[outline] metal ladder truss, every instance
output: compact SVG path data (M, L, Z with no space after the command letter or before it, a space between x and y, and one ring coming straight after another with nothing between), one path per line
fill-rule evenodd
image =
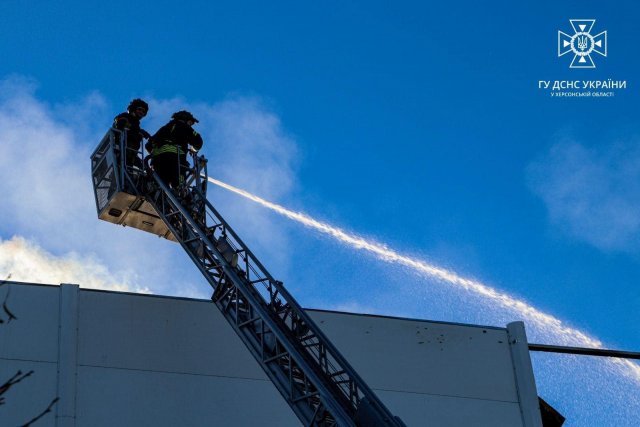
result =
M189 192L176 195L153 173L159 192L151 202L167 225L214 290L212 299L252 353L276 387L303 423L310 426L402 426L402 422L391 414L279 281L274 279L204 195L206 188L206 161L201 157L195 159L196 169L188 176Z
M169 189L152 170L147 168L147 179L138 189L151 205L213 288L212 300L235 330L276 387L305 426L378 427L403 427L404 423L392 414L360 377L284 287L282 282L275 280L219 213L206 198L207 172L207 160L192 153L193 169L188 169L186 184L176 189ZM121 177L133 184L136 180Z

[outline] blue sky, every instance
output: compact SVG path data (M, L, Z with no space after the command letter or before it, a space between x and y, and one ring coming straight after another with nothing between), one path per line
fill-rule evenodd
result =
M471 277L518 298L603 341L604 346L640 352L640 269L640 124L638 120L638 6L633 2L561 2L494 3L350 2L299 3L113 2L98 5L85 2L0 2L0 81L0 177L6 199L0 208L0 254L22 253L41 256L42 263L64 273L78 262L91 267L93 284L177 295L206 296L207 287L179 249L150 235L97 222L88 180L88 156L117 113L134 97L143 96L153 108L142 126L153 132L176 110L189 107L199 119L212 176L273 201L373 239L399 251ZM517 313L502 310L483 299L349 249L222 190L210 188L210 197L277 278L281 278L304 306L352 310L429 319L500 325L519 319ZM640 403L620 397L639 394L640 386L599 368L600 361L534 356L540 394L569 417L569 425L585 425L599 415L605 426L609 409L620 416L615 425L640 425ZM608 57L593 55L597 69L569 69L570 55L557 58L557 30L571 33L570 18L596 18L593 34L608 30ZM608 80L627 80L627 88L608 98L555 98L537 86L539 80ZM59 276L25 267L37 281L54 283ZM596 383L598 391L566 398L567 392ZM531 341L553 342L555 338L529 329ZM564 380L557 379L552 365L566 360ZM14 257L0 266L20 266Z

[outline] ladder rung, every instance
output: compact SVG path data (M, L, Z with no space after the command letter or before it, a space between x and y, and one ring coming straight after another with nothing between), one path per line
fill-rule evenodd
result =
M316 346L320 346L320 343L318 342L312 342L310 343L302 343L303 347L306 348L310 348Z
M289 355L289 352L284 352L283 353L279 353L279 354L268 358L263 360L264 363L270 363L277 360L287 356Z
M293 399L294 402L296 402L312 398L319 395L320 394L316 391L317 392L308 393L299 397Z
M314 333L311 334L303 338L301 338L300 337L299 342L303 343L317 337ZM319 344L317 341L315 344Z
M250 319L239 324L238 325L239 327L243 327L253 323L259 320L263 320L262 319L261 317L256 317L251 319Z
M329 375L332 377L336 377L337 376L346 374L346 371L342 370L338 371Z

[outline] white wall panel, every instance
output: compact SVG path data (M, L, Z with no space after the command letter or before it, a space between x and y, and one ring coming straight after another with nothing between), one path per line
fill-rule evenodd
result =
M106 426L298 426L299 421L213 304L207 301L84 290L76 294L68 287L61 303L58 286L12 285L10 304L20 319L0 328L0 381L21 363L38 364L36 395L39 402L32 402L31 395L14 396L14 410L46 405L61 389L75 395L75 400L61 401L59 418L48 415L41 425L102 427ZM395 414L400 416L408 426L522 426L521 404L517 393L514 366L505 329L310 310L310 314L336 346ZM58 331L61 306L64 313L63 351L58 352ZM5 425L5 412L0 411L0 425ZM533 381L524 369L522 381ZM57 371L66 376L58 381Z
M377 394L385 403L392 412L400 415L407 426L454 427L507 427L522 426L522 421L518 402L503 402L494 400L472 399L464 399L456 397L428 394L393 392L376 390Z
M173 374L161 372L104 368L79 367L78 379L77 425L96 427L130 426L180 427L223 426L251 427L262 426L295 427L300 426L298 419L270 382L266 380L244 379L214 376Z
M238 337L213 304L203 301L135 295L126 295L106 292L82 291L80 295L79 336L79 365L114 367L150 370L266 379L265 375Z
M518 398L506 330L465 325L326 312L311 311L310 313L323 330L372 388L512 402L517 402Z
M8 323L0 325L0 358L45 361L56 361L58 356L59 293L61 288L54 286L45 286L10 284L1 288L0 294L3 298L8 289L10 293L7 304L10 310L18 319Z
M57 395L56 385L57 381L57 364L49 362L24 361L0 359L0 384L3 384L19 370L25 373L34 370L33 374L14 386L2 396L5 400L5 404L0 407L0 426L15 427L23 425L45 410ZM53 427L55 423L55 413L48 413L33 426L36 427Z

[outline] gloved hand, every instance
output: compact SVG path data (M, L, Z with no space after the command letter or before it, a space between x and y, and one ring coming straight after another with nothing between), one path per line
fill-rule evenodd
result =
M144 137L142 138L147 139L151 137L151 136L146 130L142 129L140 129L140 134Z

